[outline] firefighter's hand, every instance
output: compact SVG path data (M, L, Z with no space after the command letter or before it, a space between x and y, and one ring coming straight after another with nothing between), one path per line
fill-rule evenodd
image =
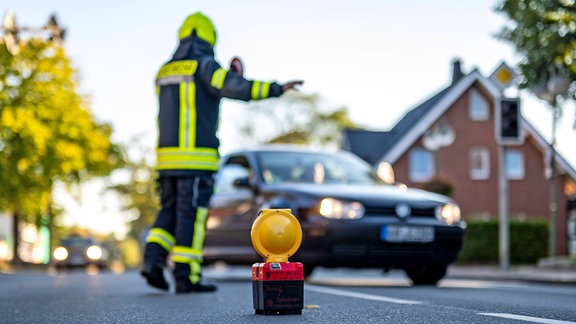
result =
M283 92L293 89L297 90L296 87L302 85L304 81L300 80L296 80L298 81L290 81L284 84L282 87Z
M236 73L240 75L244 75L243 74L244 67L242 62L239 57L234 57L231 61L229 70Z

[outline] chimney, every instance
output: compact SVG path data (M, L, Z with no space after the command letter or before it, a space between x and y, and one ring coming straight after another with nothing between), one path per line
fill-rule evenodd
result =
M460 59L457 58L453 60L452 65L452 85L456 84L463 76L463 74L461 68L461 63Z

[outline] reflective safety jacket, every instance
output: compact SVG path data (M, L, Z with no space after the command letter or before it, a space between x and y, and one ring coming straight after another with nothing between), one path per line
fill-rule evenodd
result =
M161 175L190 175L217 171L219 160L217 131L219 116L220 102L223 97L245 101L265 99L271 97L279 97L282 93L282 86L275 82L269 82L249 80L238 74L223 68L215 61L212 45L195 36L182 39L172 59L162 66L156 77L156 89L159 101L158 124L157 169Z

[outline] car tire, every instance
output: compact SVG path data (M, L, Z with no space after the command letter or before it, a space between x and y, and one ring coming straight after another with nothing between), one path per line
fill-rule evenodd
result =
M420 267L408 268L404 269L406 274L412 281L413 285L436 285L445 275L447 271L447 265L441 265L439 266L424 266Z
M315 268L315 266L313 265L304 265L304 278L306 278L310 277L313 272Z

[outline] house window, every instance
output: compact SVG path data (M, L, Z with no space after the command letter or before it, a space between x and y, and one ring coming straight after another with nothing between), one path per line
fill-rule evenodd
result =
M488 179L490 175L489 150L484 147L473 147L470 151L470 178L474 180L483 180Z
M481 95L478 91L472 90L470 94L470 98L469 115L470 119L474 121L487 121L489 118L489 109L487 100Z
M424 182L430 180L434 175L435 166L432 152L421 148L416 148L411 150L409 154L409 176L411 181L416 182Z
M506 151L505 161L507 178L512 180L516 180L523 179L525 175L524 160L523 153L519 150L510 149Z

